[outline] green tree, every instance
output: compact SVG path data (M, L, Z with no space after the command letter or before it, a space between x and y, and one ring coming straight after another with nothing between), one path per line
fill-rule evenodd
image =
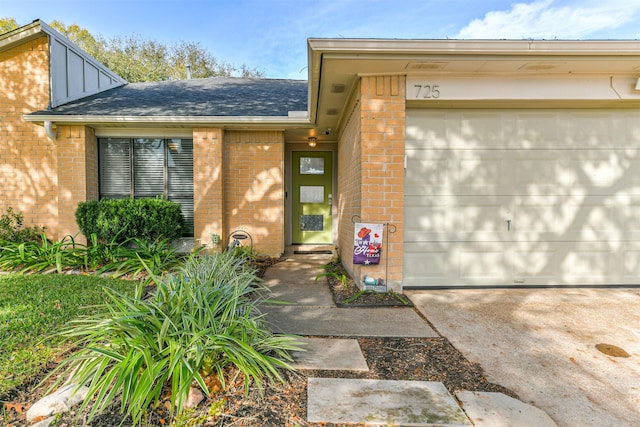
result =
M84 50L91 55L94 56L101 50L101 44L87 29L83 28L76 24L72 24L67 26L62 22L58 20L54 20L49 25L65 36Z
M145 39L138 35L133 35L108 39L101 36L94 36L87 30L75 24L66 26L62 21L55 20L50 25L67 37L90 55L108 67L129 82L158 81L170 79L187 79L187 65L191 65L191 74L193 78L202 78L220 76L263 77L263 73L256 69L249 68L245 65L237 66L219 60L198 43L181 41L169 45L150 39Z
M18 28L18 24L16 20L13 18L6 17L2 17L1 19L0 17L0 34L3 34L12 30L16 28Z

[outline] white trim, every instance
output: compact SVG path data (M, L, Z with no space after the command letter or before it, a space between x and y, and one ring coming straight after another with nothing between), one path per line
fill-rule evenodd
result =
M201 125L207 126L214 125L219 126L230 125L259 126L271 128L293 125L298 126L310 126L311 124L308 118L302 118L282 116L103 116L81 115L63 115L41 114L33 113L22 116L26 121L34 123L41 123L44 121L53 121L59 124L76 124L81 123L89 125L94 124L115 124L124 125L143 124L190 125L188 126Z
M325 39L309 38L308 43L309 49L313 51L331 52L347 54L361 54L366 52L378 55L390 54L405 57L409 53L426 54L446 53L460 55L468 54L523 55L580 56L584 55L605 56L636 56L640 54L640 40L470 40L414 40L378 39Z
M190 128L175 128L153 127L141 128L119 127L110 127L101 126L93 128L97 138L106 138L110 137L119 138L182 138L190 139L193 138L193 130Z

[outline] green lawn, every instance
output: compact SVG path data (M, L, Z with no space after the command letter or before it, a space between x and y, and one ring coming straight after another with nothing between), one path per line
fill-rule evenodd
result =
M103 278L95 276L46 274L20 275L0 275L0 399L13 388L39 373L48 362L65 349L65 343L59 338L51 335L70 320L88 311L87 307L105 302L106 296L102 287L108 287L121 292L134 291L135 282Z

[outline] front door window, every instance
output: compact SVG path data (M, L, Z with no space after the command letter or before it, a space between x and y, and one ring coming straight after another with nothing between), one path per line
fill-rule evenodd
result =
M332 152L293 152L292 215L292 244L332 244L332 238L332 156Z

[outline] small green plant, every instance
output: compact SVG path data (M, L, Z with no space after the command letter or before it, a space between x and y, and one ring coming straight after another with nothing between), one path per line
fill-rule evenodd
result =
M374 291L366 290L360 290L353 295L349 297L342 300L342 303L348 304L353 302L360 298L363 295L373 292Z
M80 255L76 252L77 247L73 236L68 236L58 242L50 242L43 233L39 243L30 241L22 242L5 242L0 248L0 269L11 271L18 271L22 273L29 272L40 272L45 273L56 272L60 273L67 268L81 268L84 264L84 257Z
M316 281L323 277L331 277L339 281L344 289L348 289L349 285L349 277L345 274L336 271L336 266L332 264L328 264L323 266L324 272L317 275L314 280Z
M5 241L18 243L25 242L35 242L39 241L40 237L45 231L45 227L23 227L23 213L14 211L12 207L8 207L5 213L0 218L0 241Z
M256 258L257 254L255 250L254 250L249 246L235 246L230 251L233 256L239 258L243 259L249 263L253 262Z
M115 251L117 249L117 245L113 243L100 243L96 234L92 234L89 239L89 244L86 246L79 246L75 249L78 256L82 258L85 270L90 271L95 271L108 264L114 262L116 258Z
M190 257L185 266L173 275L155 278L156 290L149 298L143 298L143 287L139 285L134 297L108 290L109 303L94 309L96 314L75 320L60 336L73 340L79 350L58 367L65 372L54 386L69 377L74 384L87 384L90 389L81 410L91 404L90 419L110 405L117 397L121 397L121 411L132 417L135 425L141 421L147 408L159 402L165 391L169 391L172 411L179 415L193 383L209 394L205 380L206 376L215 375L223 386L228 367L232 366L244 375L246 391L253 382L261 389L263 379L283 381L279 368L290 369L290 351L300 349L297 337L271 333L257 307L265 300L266 288L256 285L258 279L242 260L228 253Z
M168 239L161 239L150 242L137 238L133 238L113 248L110 256L113 261L103 266L98 272L100 274L109 273L114 277L120 277L127 276L136 278L143 274L149 272L149 277L158 276L175 270L182 265L183 257L177 253L176 249L172 248Z

